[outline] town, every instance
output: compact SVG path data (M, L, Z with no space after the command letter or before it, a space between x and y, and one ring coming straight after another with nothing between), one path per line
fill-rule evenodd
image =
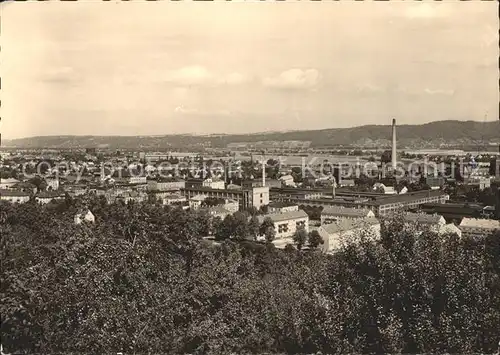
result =
M375 231L380 230L380 219L402 211L407 222L425 224L439 232L471 236L482 236L493 233L500 228L500 177L499 173L500 151L478 156L468 155L460 157L459 152L435 151L415 159L402 158L411 154L397 151L396 120L392 121L392 149L375 156L368 151L368 156L353 155L313 157L309 155L281 156L274 154L260 150L264 154L258 155L251 151L238 159L232 151L228 156L202 153L176 152L111 151L92 147L80 150L11 150L2 152L1 179L1 199L16 203L36 202L42 204L60 201L68 197L103 196L107 203L146 202L205 212L211 217L214 237L220 234L217 229L226 230L228 234L221 238L235 237L254 240L269 240L282 249L289 244L310 245L304 241L313 234L322 241L321 248L330 253L341 240L367 226ZM245 232L240 236L232 235L231 228L221 228L225 224L231 224L234 216L244 212L258 217L252 223L259 225L255 232ZM83 220L93 221L92 211L86 210ZM74 220L81 224L80 213ZM264 221L273 230L268 233ZM360 147L354 150L364 153ZM306 143L298 146L310 146Z

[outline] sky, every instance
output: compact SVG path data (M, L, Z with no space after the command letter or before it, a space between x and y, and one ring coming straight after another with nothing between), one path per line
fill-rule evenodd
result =
M495 120L499 118L498 61L498 5L496 1L400 2L178 2L165 1L109 2L84 0L76 2L5 2L1 4L0 73L2 79L1 102L1 131L4 139L44 135L136 135L234 133L349 127L367 124L390 124L393 117L401 124L415 124L438 120Z

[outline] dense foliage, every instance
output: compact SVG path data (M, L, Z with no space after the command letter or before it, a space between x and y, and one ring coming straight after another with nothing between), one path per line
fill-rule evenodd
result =
M496 352L500 334L500 256L499 235L478 241L461 240L454 236L439 236L428 231L419 234L393 221L383 227L383 238L377 243L360 235L358 243L349 245L334 255L325 255L318 251L278 250L270 244L259 244L246 240L237 242L229 240L212 244L199 237L207 231L206 215L154 205L120 204L107 205L101 198L87 202L96 218L96 224L74 225L73 218L79 203L68 199L62 203L39 206L32 203L13 205L2 203L0 213L2 265L1 282L2 343L4 351L14 353L209 353L322 352L329 353L374 352L435 353Z

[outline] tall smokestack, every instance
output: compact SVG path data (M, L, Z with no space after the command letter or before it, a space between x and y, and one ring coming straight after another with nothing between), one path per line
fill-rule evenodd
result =
M262 160L262 186L264 187L266 183L266 179L265 164L265 160L263 155Z
M392 169L395 170L396 170L397 163L396 152L396 121L394 118L392 121L392 152L391 156L392 160Z

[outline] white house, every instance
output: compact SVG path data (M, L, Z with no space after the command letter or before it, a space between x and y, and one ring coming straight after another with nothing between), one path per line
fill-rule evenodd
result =
M348 219L374 218L375 216L374 212L368 209L352 208L340 207L334 206L329 207L325 207L321 213L321 224L330 224L341 220Z
M349 243L357 243L362 235L374 240L380 239L380 223L376 218L370 217L369 218L349 219L345 219L329 224L323 225L318 228L318 232L324 241L322 247L325 252L333 252L339 249L340 247Z
M492 234L500 230L500 220L484 219L467 218L463 218L458 228L462 231L462 237L471 237L475 238L480 237L484 237Z
M307 214L302 210L287 212L282 213L270 214L258 216L259 222L261 225L266 218L270 218L272 220L276 233L275 238L278 239L290 237L294 235L298 227L304 227L307 233L309 230L309 218Z
M29 201L30 199L30 194L20 191L2 189L1 191L0 189L0 199L4 201L8 201L12 203L24 203Z
M90 210L87 209L85 212L85 210L81 211L74 216L74 223L76 224L80 224L85 221L85 222L94 223L95 221L95 217Z

